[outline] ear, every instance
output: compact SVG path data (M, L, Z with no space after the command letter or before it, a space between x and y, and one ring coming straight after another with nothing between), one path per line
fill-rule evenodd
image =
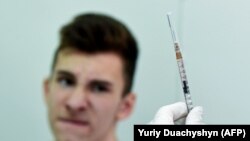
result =
M50 89L49 86L50 81L49 78L46 78L43 83L43 87L44 97L45 102L48 103L48 99L50 98L48 98L49 92L50 90L48 89Z
M122 99L120 106L118 110L119 110L117 116L117 120L122 120L128 117L132 112L133 111L136 99L136 97L134 93L130 93L128 94L124 97Z

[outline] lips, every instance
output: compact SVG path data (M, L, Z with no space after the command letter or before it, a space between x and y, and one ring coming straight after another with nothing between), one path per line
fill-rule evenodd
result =
M59 118L60 123L65 124L70 126L83 127L89 125L89 122L85 120L74 119L66 118Z

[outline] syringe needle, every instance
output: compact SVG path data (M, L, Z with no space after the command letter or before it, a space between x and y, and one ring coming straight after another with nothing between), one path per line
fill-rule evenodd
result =
M173 25L172 22L171 18L171 14L170 11L167 15L168 20L171 32L171 33L173 40L174 43L178 41L177 40L174 28L172 25Z

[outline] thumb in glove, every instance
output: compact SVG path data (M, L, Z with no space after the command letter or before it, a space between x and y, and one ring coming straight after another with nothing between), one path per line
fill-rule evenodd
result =
M177 102L177 103L166 105L160 108L157 112L154 118L149 124L168 124L172 125L177 124L203 124L202 119L202 115L203 111L202 107L199 106L195 107L188 113L187 107L185 103L183 102Z

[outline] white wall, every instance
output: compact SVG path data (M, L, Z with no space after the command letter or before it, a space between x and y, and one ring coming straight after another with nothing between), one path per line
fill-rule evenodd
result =
M250 79L250 66L249 62L250 58L250 44L249 40L250 30L250 8L249 10L250 1L246 0L197 0L186 0L184 6L184 17L182 27L183 39L183 43L190 81L190 85L194 101L197 105L203 105L205 111L204 116L207 123L212 124L250 124L250 105L249 101L250 97L249 93Z
M248 25L250 17L247 5L250 4L247 0L223 0L219 1L211 0L157 0L139 0L135 1L131 0L117 1L113 0L99 1L83 1L49 0L41 1L25 0L27 1L0 0L0 31L1 35L0 42L0 105L1 109L0 118L0 140L7 141L37 141L52 140L47 122L45 105L43 101L42 84L43 79L48 75L53 52L58 43L58 32L59 28L77 14L81 12L92 11L103 12L112 15L126 23L136 36L141 49L134 90L138 95L135 112L130 118L119 125L118 132L121 141L133 140L133 124L143 124L149 122L158 108L163 105L183 100L183 96L179 81L179 76L176 64L172 42L166 16L167 11L172 11L174 20L181 40L185 64L187 69L191 92L195 105L203 105L205 112L205 123L249 123L248 96L247 91L249 80L248 72L250 68L247 63L249 50L248 35L250 29Z

